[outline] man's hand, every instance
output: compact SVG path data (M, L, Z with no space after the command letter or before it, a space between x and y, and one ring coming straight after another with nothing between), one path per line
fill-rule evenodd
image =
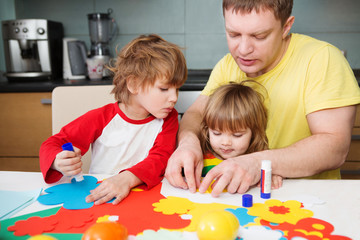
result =
M283 182L283 178L281 176L277 175L274 175L273 173L272 178L272 187L270 188L274 189L278 189L282 187Z
M200 185L200 181L203 164L203 156L200 147L197 148L196 145L185 144L178 147L169 159L165 174L165 176L171 185L184 189L189 189L192 193L196 193L196 188ZM185 177L182 175L182 171L184 171Z
M199 192L203 193L209 188L210 184L214 181L212 185L212 190L211 195L214 197L218 197L222 191L226 188L229 193L238 193L242 194L246 192L249 188L259 182L261 175L260 169L260 165L259 161L252 158L251 155L243 155L238 157L228 159L223 161L218 165L211 169L204 178L199 188Z

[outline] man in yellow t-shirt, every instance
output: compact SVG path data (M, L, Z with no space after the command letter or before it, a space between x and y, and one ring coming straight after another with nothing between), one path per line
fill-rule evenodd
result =
M165 175L171 184L195 192L198 186L200 192L204 192L215 178L217 181L211 195L218 196L226 187L229 193L243 193L260 180L260 170L261 160L267 159L272 161L272 172L285 178L294 178L305 177L335 179L340 178L339 168L344 162L350 146L352 129L356 112L356 105L360 103L360 90L349 64L338 49L328 43L301 34L289 34L295 18L291 15L293 0L274 1L234 0L223 0L223 7L226 35L230 53L220 60L213 70L207 84L202 93L185 114L181 122L178 137L178 147L169 160ZM210 170L200 184L200 178L203 164L198 135L203 109L212 91L221 85L231 82L239 82L247 79L251 79L260 83L266 88L265 103L268 110L268 122L267 133L270 150L244 155L224 161ZM185 175L185 180L181 174L182 168ZM259 88L255 83L254 88Z

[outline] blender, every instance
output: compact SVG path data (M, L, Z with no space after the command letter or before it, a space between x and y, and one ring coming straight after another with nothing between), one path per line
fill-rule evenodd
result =
M110 59L110 51L109 44L115 35L117 30L117 25L114 19L109 15L112 13L112 9L108 9L108 13L92 13L88 14L89 31L91 43L90 54L91 58L103 59L104 64L108 64ZM104 76L108 76L108 71L104 71Z

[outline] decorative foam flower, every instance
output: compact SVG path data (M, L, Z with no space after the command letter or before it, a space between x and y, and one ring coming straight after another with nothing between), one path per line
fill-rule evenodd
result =
M332 235L334 230L334 226L330 223L320 219L314 218L305 218L298 221L295 225L288 223L283 223L276 226L268 225L270 228L274 229L281 230L286 233L287 239L297 239L318 240L350 240L352 239L345 236L336 235ZM262 221L261 221L261 222L264 225L268 224Z
M156 212L160 212L166 215L179 214L184 214L188 213L189 209L193 208L194 207L194 203L189 200L185 198L182 198L170 196L166 199L161 199L159 202L152 204L154 207L154 211Z
M195 203L185 198L170 196L166 199L162 199L157 202L152 204L155 212L160 212L165 215L180 214L186 214L192 216L190 225L182 229L176 229L179 231L187 231L191 232L196 231L198 225L200 220L201 216L206 213L213 210L235 209L238 207L230 205L218 203Z
M108 220L110 216L111 215L105 215L101 217L99 217L96 221L96 223L110 221Z
M240 234L242 240L252 240L257 239L276 240L284 240L288 239L284 237L284 233L281 231L277 230L273 230L267 227L263 226L252 226L250 227L242 228L242 226L239 230L239 236Z
M296 224L300 220L304 218L308 218L313 216L313 212L309 210L301 208L302 204L299 201L291 200L284 202L278 200L272 199L271 200L267 200L264 204L260 203L254 203L253 207L249 208L248 214L253 216L257 216L267 221L274 223L280 223L287 222L292 224Z
M248 214L247 215L248 209L244 208L239 208L235 209L224 209L234 214L237 218L238 219L241 226L245 226L250 223L254 223L254 222L256 218L257 217L251 216Z
M103 222L111 221L115 222L118 221L119 217L120 216L112 215L105 215L101 217L99 217L96 221L96 223Z
M170 231L162 229L161 229L157 231L151 230L146 230L141 234L136 236L136 240L151 240L155 239L160 240L166 240L170 239L177 240L184 240L184 239L181 232Z

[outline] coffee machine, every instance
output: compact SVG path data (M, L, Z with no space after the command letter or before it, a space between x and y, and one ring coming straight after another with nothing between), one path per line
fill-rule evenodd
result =
M88 14L89 33L91 42L90 54L89 58L103 58L105 64L109 63L111 52L109 46L110 42L116 34L117 30L117 25L114 19L109 15L112 13L112 9L108 9L108 13L92 13ZM103 71L104 76L108 76L108 71Z
M62 77L62 49L63 27L61 23L42 19L19 19L13 20L2 21L2 33L4 44L4 48L6 67L6 74L5 74L9 81L14 80L47 80L58 79Z

